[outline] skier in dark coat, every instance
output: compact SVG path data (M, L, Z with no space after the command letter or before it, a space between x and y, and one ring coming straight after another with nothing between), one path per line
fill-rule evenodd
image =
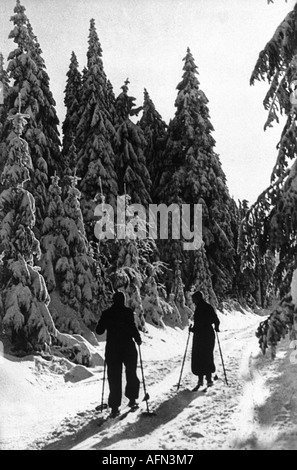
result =
M142 341L136 325L133 310L125 306L125 296L123 292L117 291L113 297L113 305L108 309L103 312L96 328L96 333L100 335L107 331L105 357L107 368L107 374L110 392L109 396L108 403L111 408L111 413L114 417L119 413L122 397L122 366L125 365L126 379L125 395L129 400L129 406L133 407L137 406L137 399L139 395L140 382L137 376L137 360L138 356L135 341L139 346Z
M204 300L201 292L195 292L192 297L192 299L196 306L194 314L194 324L190 327L190 331L193 332L192 360L191 363L192 373L198 376L198 383L194 390L198 390L203 384L204 375L206 377L208 387L213 384L212 379L212 373L215 372L215 367L213 354L215 343L215 334L212 324L215 328L215 331L219 332L219 327L220 321L212 306Z

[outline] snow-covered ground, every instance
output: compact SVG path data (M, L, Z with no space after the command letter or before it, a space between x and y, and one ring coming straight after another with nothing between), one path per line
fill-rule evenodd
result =
M141 450L258 449L297 449L297 398L295 394L297 375L297 355L286 338L279 346L276 358L273 362L268 354L265 358L259 350L255 331L262 318L252 313L230 312L219 313L221 321L221 331L219 335L229 386L225 384L218 345L215 351L215 360L219 379L207 393L190 391L196 384L196 377L191 374L190 365L191 341L189 346L180 388L176 387L179 377L188 334L187 330L168 328L162 330L149 326L149 333L143 336L142 355L146 388L150 396L149 409L157 414L144 417L141 412L146 410L146 402L141 402L140 410L122 419L110 419L102 424L102 414L94 410L101 401L103 367L88 369L79 366L74 369L75 376L69 373L70 363L60 358L46 360L39 357L28 357L21 360L10 356L0 357L0 449L99 450ZM102 353L105 345L102 341L98 349ZM107 400L108 386L106 386L105 402ZM123 409L128 401L123 398ZM140 399L145 395L142 387Z

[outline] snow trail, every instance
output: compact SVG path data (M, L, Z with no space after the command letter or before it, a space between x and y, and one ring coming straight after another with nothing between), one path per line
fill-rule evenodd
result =
M221 315L221 331L219 335L229 387L225 383L218 344L215 349L215 362L219 379L205 392L191 392L197 381L190 368L191 346L190 342L179 391L177 387L188 331L171 328L160 330L151 327L143 339L142 356L147 390L150 396L149 408L157 414L149 417L141 416L147 405L141 401L144 395L143 387L140 393L140 410L127 415L123 420L117 419L102 423L103 416L94 409L101 402L102 366L92 369L93 377L76 383L65 383L63 374L55 374L44 360L36 369L36 361L7 362L2 378L1 399L1 414L0 443L1 449L94 450L195 450L278 449L297 448L297 403L295 393L295 385L297 378L297 366L294 360L296 353L290 347L289 341L285 340L278 347L276 359L272 361L269 354L264 358L259 348L255 332L261 318L252 314L246 315L238 313L236 317L231 315ZM5 413L5 399L6 406L11 404L10 413ZM127 405L124 398L122 409ZM10 401L5 395L11 394Z
M234 447L234 442L238 427L235 416L243 393L245 377L241 377L242 361L246 361L250 354L246 351L252 350L256 346L255 325L260 321L258 317L251 322L249 326L242 329L220 333L220 339L229 386L225 384L218 348L216 346L215 359L219 379L207 393L189 391L196 383L196 379L190 371L190 362L191 348L189 348L180 390L175 389L179 376L182 359L181 355L176 356L169 360L146 360L145 365L145 371L147 388L151 397L150 408L156 412L156 416L148 417L141 417L141 411L132 413L122 421L109 421L102 426L96 429L96 420L93 420L87 430L69 440L51 444L47 449L62 449L84 450L88 449L103 450L152 450L156 449L165 450L230 449ZM141 409L146 410L143 403ZM250 342L254 344L249 349Z

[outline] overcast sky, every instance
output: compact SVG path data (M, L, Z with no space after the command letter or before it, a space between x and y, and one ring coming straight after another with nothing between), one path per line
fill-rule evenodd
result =
M143 101L143 89L147 89L157 109L167 123L175 114L174 104L177 94L176 87L182 76L183 59L189 46L198 67L200 86L208 98L211 121L215 129L213 135L216 141L216 151L220 156L230 193L236 199L247 199L252 203L269 184L270 176L276 157L276 146L282 130L281 124L264 132L263 127L267 116L262 103L269 85L258 82L253 88L249 84L250 76L260 52L271 37L279 24L294 6L296 0L274 0L274 4L267 5L267 0L22 0L35 34L39 40L50 79L51 90L57 103L57 111L60 121L64 119L65 111L63 102L66 78L72 50L76 53L81 71L86 64L90 19L94 18L103 53L103 60L105 71L113 86L116 97L121 91L120 87L128 76L130 81L129 93L136 98L136 104L141 105ZM14 42L7 37L12 28L11 18L16 0L0 0L0 50L6 59L14 47Z

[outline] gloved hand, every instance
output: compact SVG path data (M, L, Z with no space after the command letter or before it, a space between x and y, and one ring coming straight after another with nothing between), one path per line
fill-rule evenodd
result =
M215 329L216 332L220 332L219 327L220 326L216 326Z
M190 324L189 328L189 332L193 332L194 331L193 328L193 324Z
M137 345L139 345L139 347L142 343L142 340L140 339L136 341Z

